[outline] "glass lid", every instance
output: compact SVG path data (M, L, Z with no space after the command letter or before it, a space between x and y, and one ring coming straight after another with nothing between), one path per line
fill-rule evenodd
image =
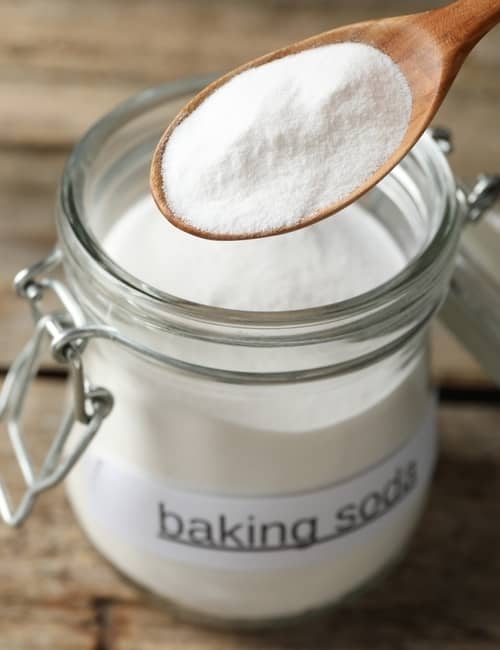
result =
M469 215L470 224L465 225L449 294L440 315L441 319L475 357L496 382L500 386L500 205L496 200L500 195L500 176L481 176L478 180L474 189L469 195L468 200L470 206Z

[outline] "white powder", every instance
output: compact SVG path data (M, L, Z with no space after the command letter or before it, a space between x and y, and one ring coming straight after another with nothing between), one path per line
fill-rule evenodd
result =
M160 215L151 198L147 197L131 207L115 225L103 243L105 250L120 265L143 282L183 299L213 306L254 311L273 311L309 308L333 303L356 296L382 284L404 268L404 256L391 236L371 214L355 204L337 216L296 232L268 239L231 242L210 241L191 236L174 227Z
M424 348L412 354L409 346L400 353L343 375L302 383L243 385L201 379L145 360L104 342L94 342L85 352L85 367L91 378L108 386L115 398L115 407L83 459L68 477L69 494L76 514L93 543L121 571L151 591L207 617L250 622L297 615L338 600L380 572L401 553L419 517L430 478L431 461L418 457L418 486L394 509L329 547L319 544L306 551L260 553L253 561L261 568L247 568L247 555L191 548L159 539L158 503L172 508L169 489L178 490L186 500L198 499L197 518L207 517L206 496L221 497L221 513L226 506L224 499L237 497L248 511L247 498L262 498L266 504L250 511L256 520L273 521L283 510L279 497L308 495L346 480L359 480L355 501L360 502L374 487L362 477L402 449L419 429L425 433L429 396L428 365ZM322 304L368 290L398 272L405 263L401 250L375 217L356 205L337 218L283 237L247 242L210 242L183 234L158 216L149 198L143 198L123 214L103 242L107 253L137 278L181 297L214 305L255 309L287 309ZM200 341L165 331L159 339L156 332L126 318L119 321L121 330L148 345L202 365L224 367L255 357L255 368L262 362L259 350ZM304 368L327 364L328 342L284 352L300 358ZM391 477L408 474L407 464L394 463L388 476L374 486L379 491ZM298 505L289 507L292 517L305 516ZM275 357L276 349L264 349L264 362ZM193 561L182 555L186 550L200 556ZM110 306L109 319L120 318ZM305 514L314 517L314 507Z
M323 46L282 58L245 72L235 77L212 94L174 130L165 148L162 163L164 190L170 207L177 217L193 227L207 232L238 235L269 231L292 225L347 196L371 176L395 151L406 133L412 109L412 98L408 83L397 65L381 51L364 44L346 43Z

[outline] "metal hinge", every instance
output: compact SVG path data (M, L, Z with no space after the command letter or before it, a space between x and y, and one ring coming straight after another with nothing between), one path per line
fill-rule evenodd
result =
M474 222L479 220L497 201L500 197L500 175L492 175L482 174L477 177L474 186L467 196L468 209L468 219Z
M12 365L4 381L0 395L0 420L4 421L9 435L13 450L27 487L17 506L13 505L10 494L4 482L0 480L0 515L9 526L19 526L28 517L38 495L62 481L84 452L113 406L113 398L109 391L101 387L93 387L85 377L82 354L89 339L85 338L66 341L68 331L81 330L85 328L85 318L79 306L67 288L59 281L49 277L40 277L53 270L61 261L60 251L56 249L47 258L22 271L16 276L14 285L18 295L29 302L35 325L34 334ZM37 374L42 356L48 345L54 359L68 368L72 389L72 398L40 469L36 471L25 441L22 422L25 403L31 385ZM45 313L43 309L44 298L47 293L55 294L60 305L59 309ZM73 432L75 438L70 451L66 451L66 443Z
M500 197L500 175L494 174L482 174L478 176L472 189L467 195L467 201L468 209L467 218L473 222L478 221L497 201ZM451 131L444 127L435 127L430 129L431 135L445 155L452 153L453 149L453 143Z

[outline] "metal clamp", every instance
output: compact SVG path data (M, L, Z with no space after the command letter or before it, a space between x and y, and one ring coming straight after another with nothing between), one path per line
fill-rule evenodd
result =
M477 177L474 187L467 196L468 209L468 219L473 222L478 221L496 202L500 197L500 175L490 175L482 174Z
M480 174L476 180L474 186L467 196L468 211L467 216L468 220L474 222L478 221L496 202L500 197L500 175ZM447 155L453 152L453 141L451 131L443 127L435 127L430 129L431 136L436 142L443 153Z
M437 126L430 129L430 133L432 137L435 141L441 150L445 155L450 155L453 151L453 143L452 134L449 128Z
M51 277L38 277L53 270L61 261L61 252L57 249L44 260L20 272L15 278L14 285L19 296L27 300L30 306L35 324L34 334L12 365L4 381L0 394L0 419L5 422L15 456L27 487L18 505L14 507L7 486L0 479L0 515L9 526L18 526L26 520L38 495L54 486L64 479L88 446L113 406L113 398L109 391L103 388L91 386L85 376L82 355L88 339L74 339L62 346L58 344L70 330L84 329L85 319L79 306L67 288L60 282ZM22 423L24 407L29 389L38 372L42 356L48 345L53 356L58 362L68 367L73 390L71 401L48 451L40 470L36 471L25 441ZM54 293L63 309L43 313L44 296L49 292ZM70 451L65 452L66 443L71 433L75 433L75 441Z

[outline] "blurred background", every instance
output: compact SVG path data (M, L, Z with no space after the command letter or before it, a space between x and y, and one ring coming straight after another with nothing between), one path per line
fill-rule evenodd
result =
M254 648L287 649L422 647L500 649L498 574L480 562L500 546L500 531L490 527L498 518L500 459L495 435L500 431L500 411L492 383L471 356L438 325L434 335L436 381L448 391L449 400L441 407L441 424L448 455L441 466L426 528L404 568L379 591L323 623L294 632L238 637L194 629L150 607L141 594L118 578L91 549L74 522L61 490L43 499L33 519L21 532L12 532L0 524L0 650L141 650ZM56 239L53 218L54 197L66 156L85 130L120 101L145 88L183 77L223 71L288 43L349 22L434 8L445 3L431 0L119 0L0 0L0 371L2 376L31 329L28 311L11 290L12 277L21 268L45 255ZM500 172L500 28L495 29L473 52L454 86L436 122L452 129L455 145L452 164L457 175L470 183L479 172ZM40 446L57 424L64 381L52 364L42 369L29 426L36 429ZM2 441L0 448L2 468L8 464L8 450ZM464 443L473 432L475 445ZM459 572L473 566L466 578Z
M0 340L0 367L4 367L15 351L15 342L28 336L29 328L23 307L16 302L9 287L16 270L44 255L54 241L53 209L54 196L63 165L71 148L93 122L125 98L145 88L183 77L222 71L288 43L348 22L433 8L445 3L433 0L204 0L0 0L0 317L2 321ZM471 181L479 171L500 171L499 123L500 109L500 34L498 28L475 49L455 84L436 122L452 128L456 149L452 159L454 170L462 179ZM476 382L485 380L477 365L445 336L438 347L440 374L455 382L468 378Z

